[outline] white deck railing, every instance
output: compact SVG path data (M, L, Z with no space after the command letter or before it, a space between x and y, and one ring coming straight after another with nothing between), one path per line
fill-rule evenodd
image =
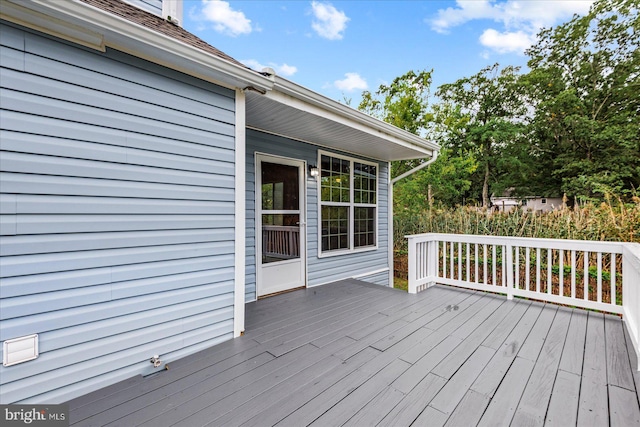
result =
M262 237L263 247L263 255L269 257L285 259L300 258L300 226L294 226L262 225L263 233Z
M504 294L510 299L516 296L613 313L622 315L634 347L640 359L640 244L627 243L503 237L430 233L408 236L409 248L409 293L417 293L436 283Z

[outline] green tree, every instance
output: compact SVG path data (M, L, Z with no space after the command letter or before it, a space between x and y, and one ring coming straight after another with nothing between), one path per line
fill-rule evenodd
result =
M411 216L420 214L435 204L440 205L451 206L462 204L464 195L469 189L472 183L471 177L477 168L477 163L473 155L459 156L453 156L450 150L443 148L436 161L427 168L421 170L401 181L397 185L397 190L394 194L394 211L400 215L407 214Z
M414 134L426 136L427 130L433 119L429 101L433 70L416 72L412 70L403 75L395 78L390 85L381 85L375 93L364 91L358 109L370 115ZM395 177L415 167L424 161L423 159L392 162L392 177Z
M602 0L595 3L587 15L575 17L567 23L540 31L538 43L528 50L530 72L526 78L535 108L532 124L539 166L544 169L553 171L547 184L560 186L564 192L582 199L598 198L609 192L631 196L640 185L640 29L638 0Z
M457 156L463 153L473 153L478 162L479 177L482 184L481 194L483 206L488 208L491 183L500 181L496 175L500 159L507 153L510 146L521 143L526 131L524 121L527 109L520 85L519 67L508 66L500 70L499 63L483 69L478 73L470 77L460 79L453 83L440 86L436 94L445 104L450 105L449 111L458 111L466 120L457 119L455 123L462 124L456 131L449 134L447 143Z

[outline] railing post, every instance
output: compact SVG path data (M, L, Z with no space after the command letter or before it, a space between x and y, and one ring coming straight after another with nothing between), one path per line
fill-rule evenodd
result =
M427 243L428 247L427 260L427 274L429 281L427 284L427 288L434 286L436 284L435 279L437 275L437 265L438 261L437 252L437 240L432 240Z
M503 247L505 253L503 253L503 264L506 269L506 285L507 299L512 301L513 297L514 275L513 246L510 244L508 244Z
M417 277L416 246L416 240L410 236L408 239L408 293L413 294L417 294Z
M637 365L635 368L640 372L640 244L630 243L623 245L622 256L623 263L622 267L623 273L622 282L623 318L624 322L636 354L637 360Z

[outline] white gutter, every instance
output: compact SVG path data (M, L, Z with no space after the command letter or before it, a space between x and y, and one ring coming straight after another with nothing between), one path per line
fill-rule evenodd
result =
M54 1L48 0L2 0L1 18L22 25L105 52L105 47L111 47L150 61L205 80L220 84L231 89L249 87L268 92L273 86L273 79L249 69L238 65L174 38L85 3L75 0ZM82 39L90 35L89 42L82 43Z
M391 186L392 186L397 182L407 177L424 168L428 166L436 160L438 156L439 151L434 151L431 159L395 178L390 182Z
M276 76L273 91L281 93L302 101L342 117L354 124L360 125L362 130L375 131L381 134L377 136L393 140L397 144L405 147L419 150L425 153L434 155L441 149L439 145L376 118L370 116L360 111L331 99L286 79Z

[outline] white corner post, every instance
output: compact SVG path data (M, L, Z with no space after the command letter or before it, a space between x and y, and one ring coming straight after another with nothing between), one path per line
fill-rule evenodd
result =
M434 286L436 284L436 280L438 273L438 249L439 241L435 239L429 242L428 243L428 254L427 273L429 278L429 282L427 284L427 288Z
M240 89L236 89L235 96L235 213L235 261L234 268L235 272L234 283L234 338L243 334L245 327L245 258L246 236L246 208L245 204L246 182L246 100L244 92Z
M514 280L514 268L518 268L518 266L514 267L513 250L513 245L508 244L503 247L503 264L506 269L506 292L508 300L512 300L514 295L513 296Z
M417 266L416 257L417 243L413 237L408 237L408 293L413 294L417 294Z
M634 243L628 243L623 246L622 256L623 262L622 295L623 293L623 319L632 345L636 353L637 364L633 368L640 372L640 244Z
M393 184L391 178L391 162L387 162L388 178L387 182L388 204L388 234L389 232L388 243L389 247L388 252L389 278L389 287L393 288L395 276L394 271L394 226L393 213L394 215L393 206Z

